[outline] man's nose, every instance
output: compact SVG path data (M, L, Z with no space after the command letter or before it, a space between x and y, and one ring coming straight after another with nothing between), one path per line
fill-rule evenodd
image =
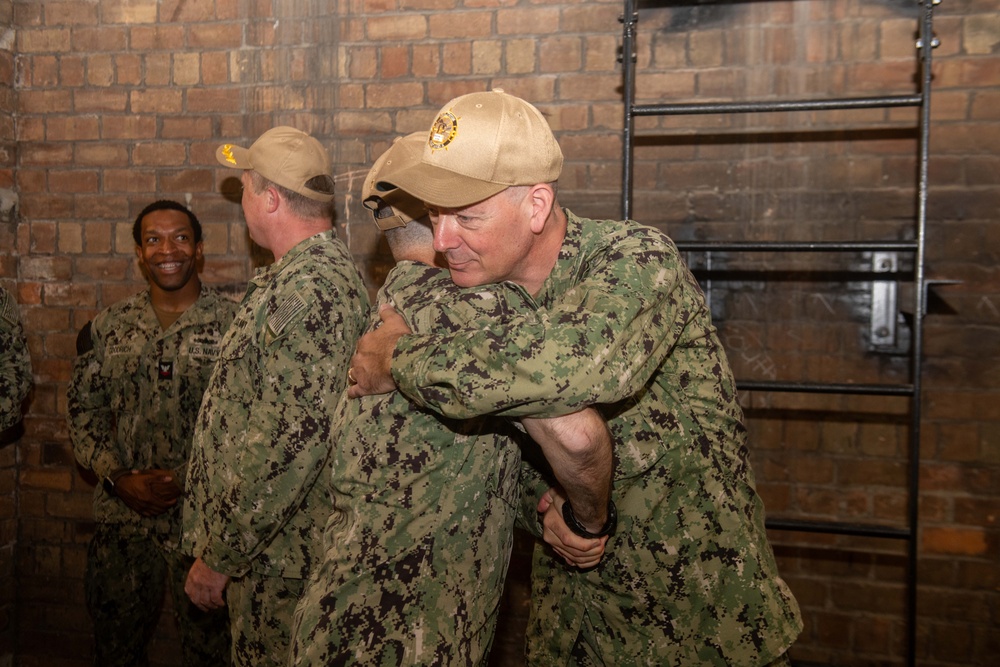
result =
M456 221L454 215L439 215L437 222L434 229L434 241L433 246L435 251L443 253L458 246L459 240L456 231Z

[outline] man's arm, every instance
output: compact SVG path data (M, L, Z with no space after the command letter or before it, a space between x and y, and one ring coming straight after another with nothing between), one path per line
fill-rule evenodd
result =
M0 437L4 437L2 432L19 424L22 418L22 404L30 390L32 383L32 375L30 359L25 340L16 300L5 290L0 289Z
M530 436L539 445L557 480L562 487L571 505L575 517L591 533L599 533L609 520L608 512L611 496L613 457L611 436L600 414L592 407L566 416L545 419L525 418L521 421Z
M68 388L67 423L75 457L81 466L92 471L102 480L110 478L114 473L123 469L125 465L115 451L110 380L101 374L104 358L103 341L95 331L93 342L74 361L72 378Z
M292 282L278 288L280 313L282 299L301 299L303 304L292 317L270 323L245 325L256 338L240 355L258 355L259 374L247 375L247 365L220 357L215 372L226 386L226 396L206 395L187 479L187 500L184 520L186 539L205 564L217 572L240 577L263 552L289 552L289 564L271 563L275 567L300 568L304 557L297 522L308 523L307 500L326 466L331 452L331 423L339 398L346 387L346 364L367 312L367 297L360 282L311 272L295 276ZM199 440L222 442L220 450Z
M507 416L559 416L589 405L614 403L639 392L681 340L710 335L699 290L672 245L659 236L648 236L617 239L614 251L588 260L588 272L562 294L561 300L544 309L522 312L502 322L487 322L449 334L406 334L395 327L375 332L361 341L354 362L355 396L385 381L377 378L388 363L385 351L391 343L391 374L399 389L418 404L455 419L494 413ZM383 361L369 364L361 356L370 350ZM366 348L375 337L381 337L380 352Z

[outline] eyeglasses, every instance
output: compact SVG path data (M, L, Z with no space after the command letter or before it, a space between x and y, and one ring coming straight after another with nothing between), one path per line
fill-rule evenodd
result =
M384 199L377 195L371 195L363 200L362 205L372 212L373 218L376 225L382 230L386 230L400 227L404 227L407 223Z

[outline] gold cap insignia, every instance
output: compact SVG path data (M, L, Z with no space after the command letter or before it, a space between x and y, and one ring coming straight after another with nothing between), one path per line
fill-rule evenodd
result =
M446 111L439 114L431 128L428 143L429 147L433 150L446 149L450 143L454 140L458 132L458 118L450 111Z

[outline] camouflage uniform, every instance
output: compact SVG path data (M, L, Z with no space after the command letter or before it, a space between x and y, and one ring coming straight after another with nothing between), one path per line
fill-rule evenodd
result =
M92 349L77 358L68 395L69 430L78 462L102 479L120 469L172 469L179 484L184 478L198 409L225 332L237 305L210 287L202 286L198 300L163 331L146 290L113 305L95 316L91 329ZM96 665L146 665L146 646L159 618L164 586L169 585L180 630L186 665L216 665L227 662L230 640L226 615L199 612L182 590L192 559L179 552L181 504L155 517L143 517L98 484L95 490L93 512L98 525L89 546L86 579L87 604L95 623Z
M227 335L198 420L189 472L184 511L184 544L213 570L233 577L227 593L233 628L235 663L248 665L285 664L294 604L322 549L322 532L331 510L326 478L331 448L331 424L341 394L346 387L348 362L367 320L368 295L344 244L330 230L301 241L276 263L261 270L251 281L237 316Z
M520 451L510 436L516 433L507 421L482 418L455 422L417 408L399 392L341 401L332 476L335 510L327 526L325 558L316 581L311 582L297 610L291 665L477 665L486 663L493 637L512 543L513 522L517 504ZM452 331L473 321L502 318L524 305L518 296L496 287L459 290L445 271L413 262L399 262L379 294L379 303L392 303L414 331Z
M22 404L32 385L32 375L30 359L18 310L18 305L14 297L5 288L0 288L0 439L7 429L12 429L20 423ZM12 434L11 440L15 439Z
M511 320L502 332L488 326L448 336L407 335L397 343L392 369L399 388L418 404L457 419L483 414L556 416L591 404L598 407L608 422L617 448L614 495L620 524L599 567L580 573L537 549L533 569L532 611L527 633L529 664L763 665L782 655L802 629L798 606L779 573L764 530L764 512L747 459L746 434L731 372L700 290L669 239L655 230L630 222L590 221L568 213L568 230L558 261L535 298L537 308ZM539 483L533 492L524 491L524 513L534 520L534 504L545 484Z

